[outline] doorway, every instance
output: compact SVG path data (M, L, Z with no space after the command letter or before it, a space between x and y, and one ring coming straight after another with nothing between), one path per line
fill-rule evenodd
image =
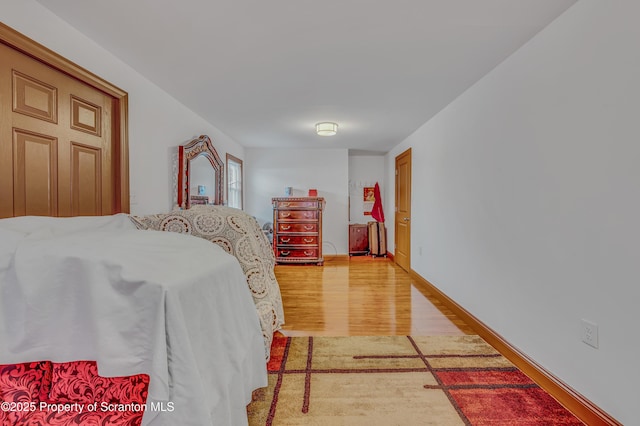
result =
M395 255L394 253L395 262L403 269L408 272L410 271L411 259L410 247L411 247L411 176L411 148L396 157L395 163Z

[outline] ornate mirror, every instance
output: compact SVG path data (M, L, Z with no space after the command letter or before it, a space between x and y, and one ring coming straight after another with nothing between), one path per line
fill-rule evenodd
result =
M222 205L224 201L224 182L223 173L224 165L208 136L204 135L178 147L178 155L177 203L180 208L189 209L192 204L211 204Z

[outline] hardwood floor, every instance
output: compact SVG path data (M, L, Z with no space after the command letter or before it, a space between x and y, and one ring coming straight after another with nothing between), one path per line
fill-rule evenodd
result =
M451 335L474 334L471 328L437 300L431 296L421 284L413 281L407 273L386 258L373 258L365 256L331 258L325 261L324 266L306 265L276 265L275 273L281 288L285 317L282 333L288 336L321 336L378 335Z
M571 411L579 416L587 424L618 425L616 421L540 367L489 329L477 334L469 325L431 295L423 283L414 281L406 272L387 259L356 256L350 258L346 257L325 259L325 266L276 265L275 273L280 285L284 307L285 323L281 332L287 336L409 335L449 335L478 334Z

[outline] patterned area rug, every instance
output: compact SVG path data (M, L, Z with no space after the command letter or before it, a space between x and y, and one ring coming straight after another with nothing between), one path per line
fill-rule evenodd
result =
M271 360L269 364L269 387L254 391L254 398L248 409L250 426L275 425L386 425L529 425L583 425L580 421L479 337L474 335L417 337L393 336L355 337L285 337L277 333L273 343Z

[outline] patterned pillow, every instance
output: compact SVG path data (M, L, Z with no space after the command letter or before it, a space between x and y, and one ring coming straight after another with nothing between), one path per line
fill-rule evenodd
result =
M52 374L52 383L49 395L49 400L54 403L74 403L89 404L94 402L100 400L105 391L108 381L98 375L96 361L74 361L76 362L53 363Z
M35 426L141 426L144 411L102 411L98 409L97 411L91 411L85 410L81 413L74 411L62 411L40 410L29 413L25 418L13 420L9 419L9 423L0 423L4 426L6 425Z
M52 364L48 361L4 365L0 365L0 400L7 402L38 402L47 400L51 383Z
M131 375L133 376L107 378L109 384L101 398L101 402L106 402L112 404L145 404L147 399L149 382L150 380L149 376L145 374Z
M149 376L144 374L125 377L106 378L98 376L96 363L92 361L81 361L62 363L52 363L48 361L20 364L0 365L0 400L7 402L14 402L26 408L22 411L0 410L0 425L30 425L67 426L90 425L113 426L140 426L144 410L86 411L60 411L48 409L34 409L24 403L35 403L43 401L54 404L63 403L78 403L105 402L115 404L146 404Z
M98 375L96 361L77 361L64 363L54 363L53 366L51 390L49 394L50 401L56 403L80 403L87 404L95 402L103 402L123 404L132 403L145 404L149 382L149 376L145 374L121 377L102 377Z

